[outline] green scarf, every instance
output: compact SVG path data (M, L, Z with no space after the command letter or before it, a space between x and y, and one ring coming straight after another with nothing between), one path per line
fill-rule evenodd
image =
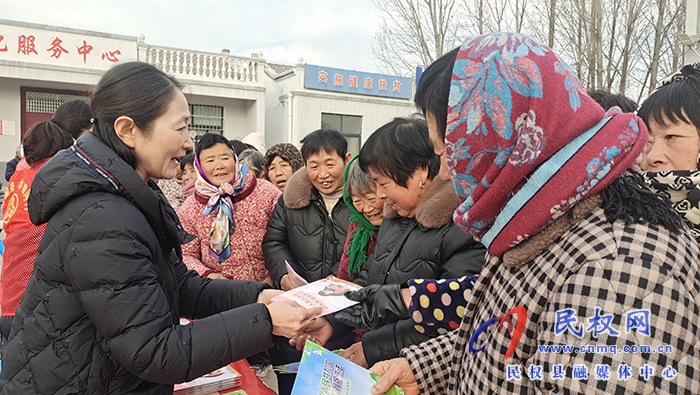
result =
M349 162L345 169L343 181L344 181L343 199L350 210L351 214L349 219L350 223L358 223L357 231L350 237L350 242L347 251L349 259L349 264L348 273L350 278L353 278L354 274L358 273L366 262L368 257L367 252L369 242L374 236L379 228L373 225L360 213L355 209L347 187L348 168L359 157L359 153Z

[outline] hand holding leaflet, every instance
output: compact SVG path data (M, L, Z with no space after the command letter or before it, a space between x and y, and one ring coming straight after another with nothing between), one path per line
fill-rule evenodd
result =
M361 286L331 276L291 290L272 298L272 302L279 302L287 300L293 300L303 307L309 308L314 307L323 307L319 317L341 310L358 303L345 298L344 293L348 291L355 291L361 289Z
M292 395L323 394L353 395L372 394L371 388L381 377L357 365L310 341L307 340L302 356ZM394 385L384 393L388 395L404 395L404 390Z

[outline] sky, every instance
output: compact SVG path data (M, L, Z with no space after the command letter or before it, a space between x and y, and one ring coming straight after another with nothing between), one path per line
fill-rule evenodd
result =
M146 43L192 50L220 53L222 49L229 49L232 55L248 56L261 50L267 62L296 64L301 55L304 63L369 72L378 72L371 51L371 42L377 27L377 16L372 0L275 0L168 0L91 0L0 0L0 19L4 19L133 36L144 34Z

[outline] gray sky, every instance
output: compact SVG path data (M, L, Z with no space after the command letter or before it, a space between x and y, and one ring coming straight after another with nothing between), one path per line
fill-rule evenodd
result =
M262 51L265 60L294 65L302 55L305 63L370 72L378 72L371 53L371 42L377 26L376 12L371 0L217 0L186 1L182 0L121 0L117 1L95 0L0 0L0 18L35 23L135 36L143 33L150 44L219 53L224 48L230 49L232 55L250 56L252 52Z

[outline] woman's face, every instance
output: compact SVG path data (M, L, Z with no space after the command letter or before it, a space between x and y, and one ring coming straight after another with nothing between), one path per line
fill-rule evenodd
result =
M284 160L281 156L276 156L272 161L268 169L268 178L280 191L284 191L288 180L292 176L294 172L293 168L288 161Z
M416 208L424 196L427 190L426 186L428 173L427 169L418 168L409 179L406 188L400 186L392 179L382 174L377 173L370 167L367 172L376 185L377 190L376 195L379 199L385 199L385 202L402 217L411 218L415 217ZM422 181L423 188L420 187Z
M357 211L363 215L373 226L380 226L383 221L383 216L382 216L385 199L380 198L373 192L368 192L370 193L359 194L352 193L351 196L353 205Z
M236 161L232 150L225 143L218 143L211 147L203 150L199 153L199 162L204 174L212 183L218 187L225 183L230 183L236 174Z
M194 148L187 127L190 116L186 99L180 90L176 90L166 112L154 121L150 132L146 133L136 126L133 140L128 145L132 147L136 155L137 163L135 170L143 180L147 182L150 178L163 179L171 179L176 176L179 166L178 159L184 156L187 150Z
M194 179L196 178L196 171L193 165L193 164L188 163L184 165L184 170L182 173L182 179L183 185L186 185Z
M429 135L434 147L434 151L436 155L440 156L441 162L440 169L438 175L442 180L447 181L451 179L449 175L448 169L446 161L446 153L444 139L441 138L438 129L437 123L435 117L432 113L426 113L425 117L428 125Z
M700 136L697 128L692 124L680 121L678 124L674 124L664 117L665 126L657 122L652 117L649 121L649 140L647 144L644 158L640 165L643 170L653 172L677 170L696 170L698 167L698 154L700 151Z

